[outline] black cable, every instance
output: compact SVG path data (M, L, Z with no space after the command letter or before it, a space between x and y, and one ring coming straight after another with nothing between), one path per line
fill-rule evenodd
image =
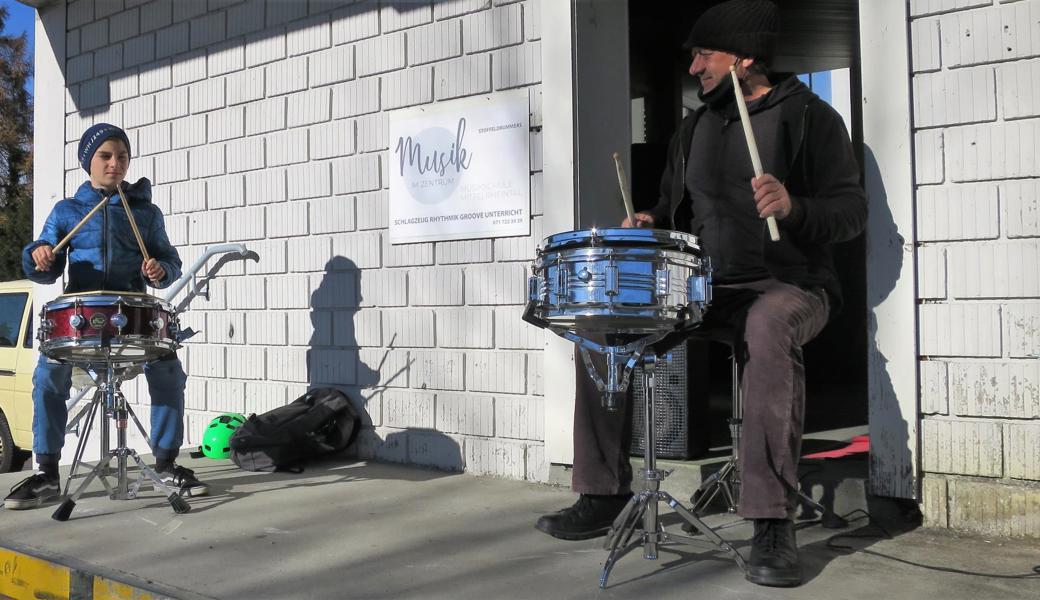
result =
M841 517L850 521L864 518L868 520L867 528L872 526L880 530L880 534L839 533L827 538L826 547L837 552L847 553L860 552L870 555L925 569L939 572L1000 579L1040 579L1040 565L1034 566L1029 573L1011 575L977 572L947 567L925 564L889 555L864 548L858 550L852 546L838 544L834 541L840 538L861 539L893 539L892 535L883 527L867 512L861 509L857 509ZM852 518L856 513L862 513L861 517Z

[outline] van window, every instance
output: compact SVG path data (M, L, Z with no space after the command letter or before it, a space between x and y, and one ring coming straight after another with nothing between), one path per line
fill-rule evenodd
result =
M18 342L22 317L28 297L28 293L9 293L0 295L0 347L15 347Z

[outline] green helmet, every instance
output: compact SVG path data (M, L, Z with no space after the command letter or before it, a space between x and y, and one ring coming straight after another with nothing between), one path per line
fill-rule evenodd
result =
M202 452L207 457L215 459L225 459L230 457L230 439L232 435L246 420L244 415L237 413L227 413L214 418L208 425L204 433L202 441Z

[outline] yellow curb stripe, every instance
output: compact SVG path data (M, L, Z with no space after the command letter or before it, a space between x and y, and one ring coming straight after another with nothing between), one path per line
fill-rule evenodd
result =
M93 583L93 600L156 600L154 594L147 592L126 584L118 582L99 576L94 576Z
M70 599L71 570L67 567L27 555L0 548L0 593L16 600L36 600L44 598L51 600L66 600Z

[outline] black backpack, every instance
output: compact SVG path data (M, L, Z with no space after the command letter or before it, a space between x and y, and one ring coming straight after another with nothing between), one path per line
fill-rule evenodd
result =
M252 471L302 470L303 463L308 459L346 449L354 440L360 427L360 419L346 395L334 388L316 388L287 405L276 408L260 415L250 415L245 423L236 430L230 439L231 460L241 468Z

